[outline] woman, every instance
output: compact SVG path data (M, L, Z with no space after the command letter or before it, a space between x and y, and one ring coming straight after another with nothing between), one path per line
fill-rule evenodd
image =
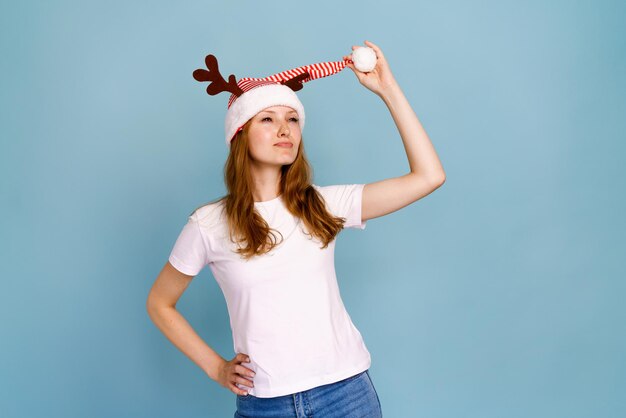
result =
M334 268L334 248L336 235L345 227L364 229L367 220L394 212L429 194L443 184L446 177L432 144L394 78L380 47L365 41L377 54L376 67L369 73L360 72L349 57L344 56L342 62L314 64L260 79L242 78L238 83L232 74L228 82L220 75L215 57L206 56L207 70L196 70L193 77L200 81L211 81L206 91L212 95L225 91L231 92L226 119L226 142L231 149L225 168L226 196L193 211L175 244L168 261L150 291L147 306L150 317L171 342L207 373L209 377L237 395L237 417L348 417L378 417L382 415L379 400L369 375L371 359L361 335L352 322L341 300ZM360 83L380 97L386 104L397 126L409 159L410 172L402 176L372 183L320 186L310 183L311 171L305 156L302 138L304 108L295 94L305 82L339 72L347 66L354 72ZM230 360L223 359L201 339L174 307L193 277L207 264L226 298L236 355Z

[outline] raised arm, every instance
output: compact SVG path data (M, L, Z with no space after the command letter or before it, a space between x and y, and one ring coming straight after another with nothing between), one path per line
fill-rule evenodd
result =
M401 176L366 184L363 189L362 206L362 221L385 215L396 211L418 200L434 191L445 182L445 173L434 148L428 136L392 74L389 66L380 48L369 41L365 41L366 45L372 48L376 52L377 60L376 67L370 73L363 73L356 69L352 63L346 65L352 69L361 84L378 95L385 103L389 110L401 136L408 159L410 168L410 172ZM353 46L353 50L359 47Z

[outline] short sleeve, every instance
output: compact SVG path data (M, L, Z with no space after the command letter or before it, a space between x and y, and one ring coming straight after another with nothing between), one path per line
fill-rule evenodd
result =
M185 274L192 276L196 276L208 263L208 255L205 242L198 222L194 214L188 218L188 222L183 228L176 241L169 257L169 261L176 269Z
M323 196L329 209L333 215L345 218L344 228L351 228L366 229L366 221L362 221L362 195L365 184L342 184L344 185L314 186Z

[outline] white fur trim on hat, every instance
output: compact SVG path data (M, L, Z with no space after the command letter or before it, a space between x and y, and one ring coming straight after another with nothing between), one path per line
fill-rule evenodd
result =
M304 129L305 117L304 107L293 90L288 86L281 84L271 84L256 87L244 93L236 99L226 112L225 125L225 135L226 143L230 148L230 143L238 129L259 112L269 107L281 105L293 108L299 114L299 123L301 131Z

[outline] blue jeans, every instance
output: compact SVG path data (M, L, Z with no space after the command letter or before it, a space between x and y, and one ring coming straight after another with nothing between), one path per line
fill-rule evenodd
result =
M292 394L268 398L262 398L249 395L237 395L236 403L237 409L233 417L237 418L378 418L382 417L381 405L376 391L369 375L369 371L367 370L346 379Z

